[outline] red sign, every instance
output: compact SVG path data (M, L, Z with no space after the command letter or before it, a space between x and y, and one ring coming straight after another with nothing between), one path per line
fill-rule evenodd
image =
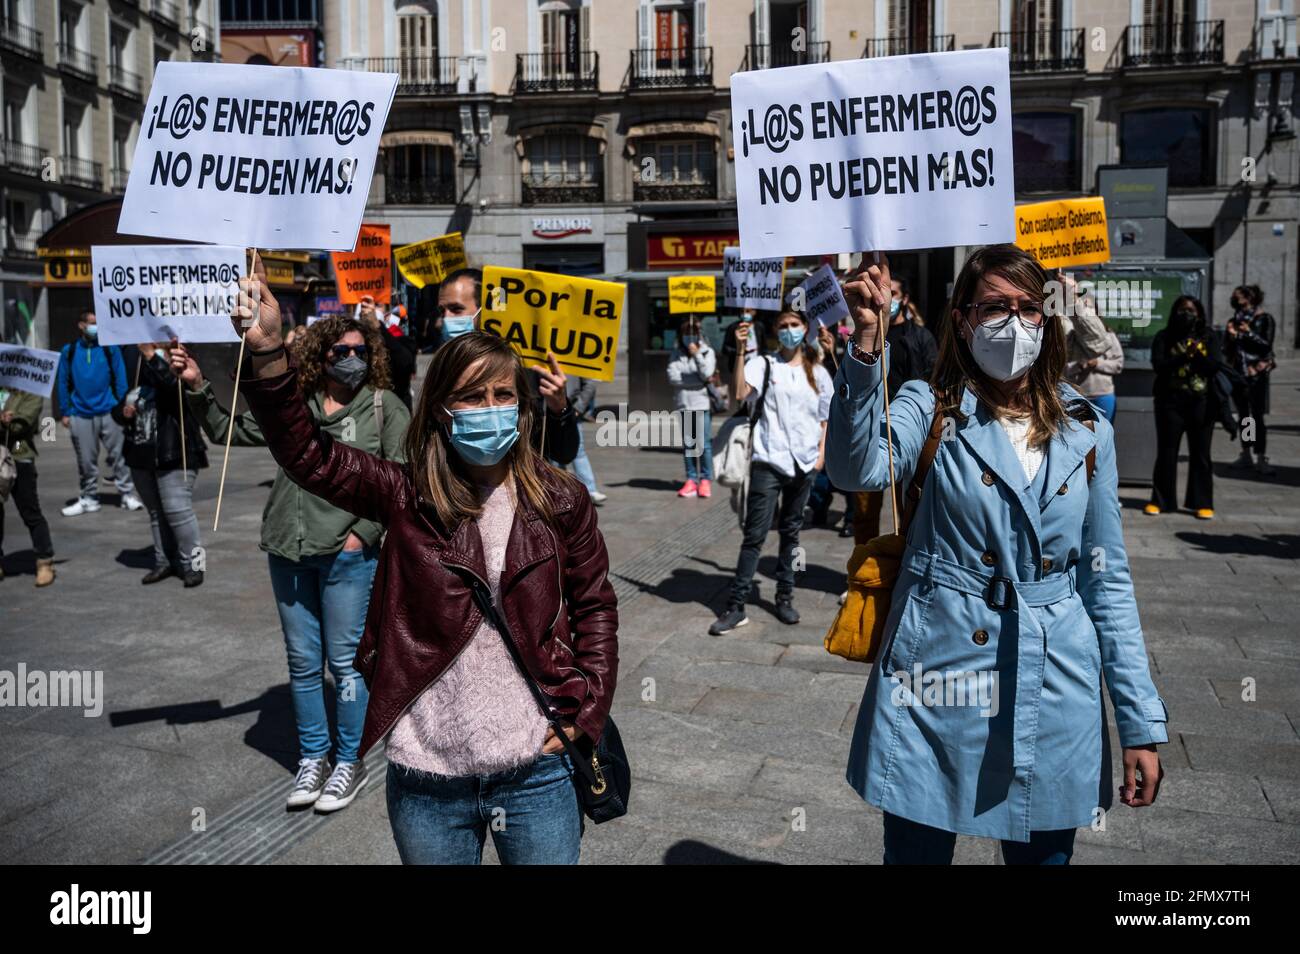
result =
M731 246L739 246L739 234L735 231L718 232L695 232L679 234L658 234L647 237L647 253L646 264L648 268L678 268L682 266L722 266L724 249Z

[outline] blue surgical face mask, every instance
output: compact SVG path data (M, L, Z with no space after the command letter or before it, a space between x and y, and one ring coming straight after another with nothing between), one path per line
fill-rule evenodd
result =
M466 463L481 466L492 466L501 461L514 445L519 436L518 425L518 404L448 411L444 409L451 417L450 439L453 446Z
M890 317L893 318L897 317L901 307L901 302L896 299L891 299L890 308Z
M778 339L783 348L792 350L798 348L804 340L806 335L805 330L799 327L783 327L778 330Z
M91 324L84 329L85 336L90 340L97 340L97 336L98 332L97 325Z
M474 322L478 312L472 315L458 316L446 315L443 319L443 328L446 338L450 340L474 330Z

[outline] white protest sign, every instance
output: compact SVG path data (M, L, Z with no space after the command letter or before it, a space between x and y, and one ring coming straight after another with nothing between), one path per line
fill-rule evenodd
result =
M174 336L184 342L239 342L229 317L238 296L238 281L245 268L245 249L233 246L183 245L92 246L92 283L99 342L111 345L166 341Z
M311 68L201 63L161 62L156 69L118 225L120 233L244 246L350 251L356 243L382 132L396 86L397 74Z
M835 325L850 315L849 309L840 284L834 273L828 265L823 264L798 286L795 294L803 299L801 308L796 307L806 315L811 335L821 325Z
M1013 166L1008 50L991 49L852 60L737 73L731 77L740 245L746 257L814 255L867 249L890 250L1011 242L1015 240Z
M60 356L58 352L15 345L0 344L0 389L14 389L36 394L48 398L53 388Z
M747 260L741 259L739 248L730 247L724 249L723 278L723 290L724 306L779 311L782 306L785 258Z

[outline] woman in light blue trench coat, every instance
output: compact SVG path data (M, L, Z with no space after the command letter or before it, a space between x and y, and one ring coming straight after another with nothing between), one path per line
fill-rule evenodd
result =
M1120 800L1138 808L1153 801L1162 775L1154 744L1166 742L1167 710L1152 683L1123 540L1113 433L1107 420L1060 380L1067 353L1061 323L1044 308L1046 273L1023 250L1004 244L973 253L957 279L932 383L908 382L890 403L893 465L900 489L910 480L935 414L936 394L943 403L945 428L910 528L880 652L870 674L852 742L847 779L863 798L885 811L885 861L950 862L956 833L999 838L1008 862L1069 863L1075 828L1091 824L1111 803L1110 755L1101 688L1103 676L1112 701L1126 770ZM866 256L844 286L857 325L853 345L837 373L827 440L827 465L832 483L848 491L882 490L890 485L877 324L889 300L888 263ZM1095 469L1090 482L1085 461L1095 450Z

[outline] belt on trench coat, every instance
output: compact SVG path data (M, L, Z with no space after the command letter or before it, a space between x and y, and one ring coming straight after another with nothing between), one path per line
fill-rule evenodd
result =
M1069 598L1076 592L1075 571L1072 565L1064 572L1036 581L1020 581L964 566L923 551L909 548L902 561L903 568L932 583L982 598L992 610L1015 613L1017 630L1016 689L1013 729L1013 766L1018 769L1031 769L1034 765L1039 710L1045 670L1045 634L1023 609L1050 605Z

